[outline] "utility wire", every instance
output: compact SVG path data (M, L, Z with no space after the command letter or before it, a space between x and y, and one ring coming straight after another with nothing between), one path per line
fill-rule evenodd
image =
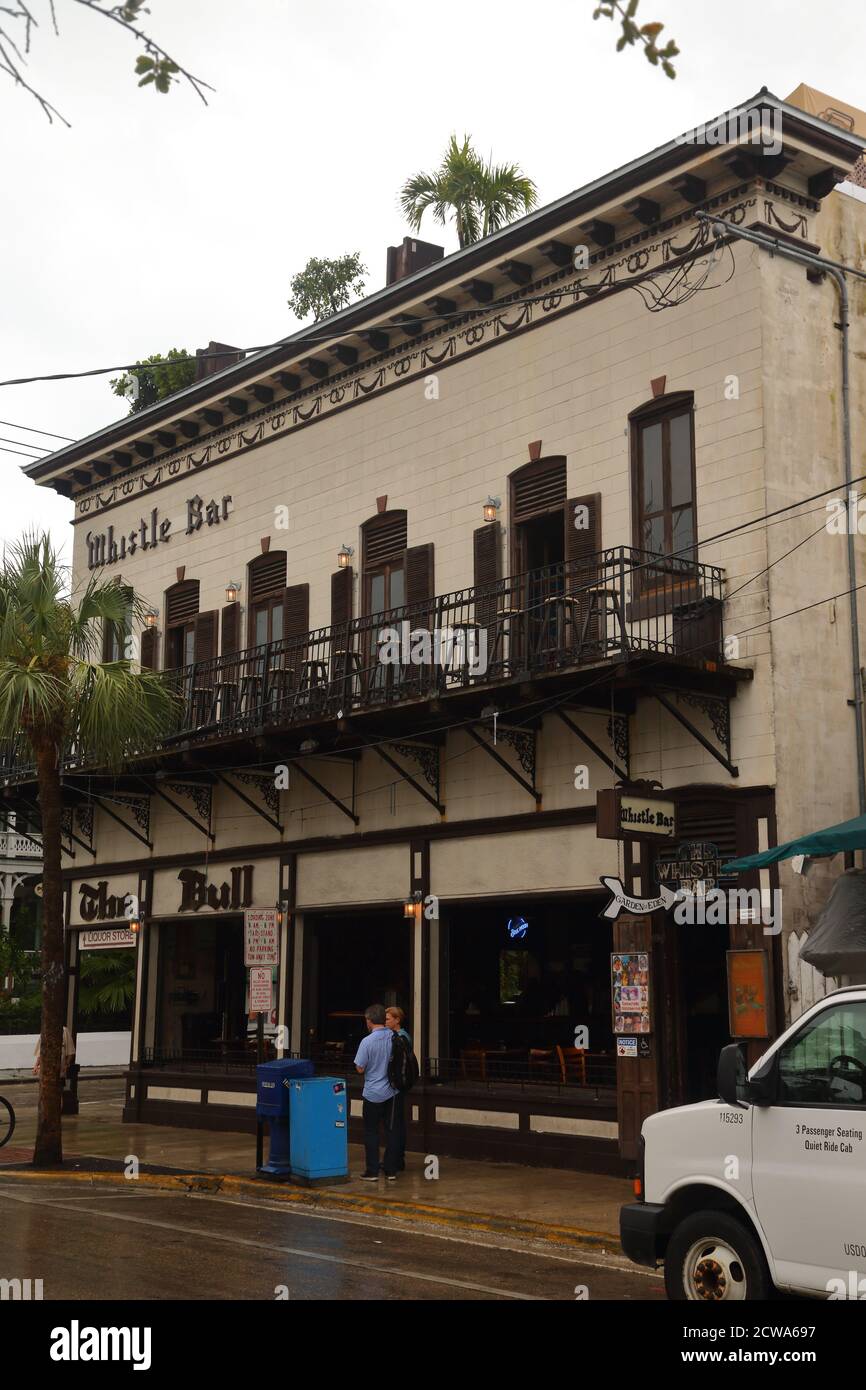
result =
M77 442L74 438L51 432L36 427L32 427L2 420L0 420L0 425L30 432L34 432L69 442ZM33 446L37 448L43 446Z

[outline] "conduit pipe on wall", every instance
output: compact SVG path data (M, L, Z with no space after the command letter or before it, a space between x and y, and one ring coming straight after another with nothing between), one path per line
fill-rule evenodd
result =
M723 218L699 210L695 216L701 221L726 230L727 234L754 243L763 249L829 275L833 279L839 298L840 321L835 326L841 330L842 365L842 415L844 470L847 510L847 555L850 605L851 657L853 698L849 703L854 707L859 810L859 814L866 814L866 763L864 759L864 744L863 683L861 669L857 593L855 539L857 532L857 516L851 488L852 476L850 398L849 296L845 276L850 275L866 280L866 273L814 253L799 250L769 235L736 226Z

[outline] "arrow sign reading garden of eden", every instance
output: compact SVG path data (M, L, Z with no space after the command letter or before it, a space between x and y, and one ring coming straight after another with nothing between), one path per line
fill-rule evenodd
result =
M659 897L645 899L632 897L626 894L622 880L617 877L602 876L599 881L611 892L611 899L600 916L615 921L623 910L638 915L647 914L662 908L670 909L682 895L661 885Z

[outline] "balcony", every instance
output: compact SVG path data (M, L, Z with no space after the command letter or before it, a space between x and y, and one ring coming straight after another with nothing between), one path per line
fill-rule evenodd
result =
M0 837L0 859L20 859L41 860L42 853L41 846L29 837L13 832L1 832Z
M437 712L448 701L450 714L477 711L494 690L508 703L504 687L516 687L515 702L543 680L546 692L593 690L595 702L609 709L611 686L640 690L648 682L729 696L751 672L725 665L722 653L723 571L717 567L618 547L483 586L474 586L396 609L165 672L179 699L176 726L157 749L132 749L129 758L152 760L201 746L256 739L292 730L340 732L345 747L351 730L385 712L388 732L410 736L420 705ZM7 744L0 762L0 776L24 781L33 773ZM69 769L95 766L86 749L72 746L63 764Z

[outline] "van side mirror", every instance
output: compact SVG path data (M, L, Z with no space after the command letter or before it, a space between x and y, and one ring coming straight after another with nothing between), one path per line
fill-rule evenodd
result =
M741 1105L747 1102L747 1071L743 1047L737 1043L732 1043L722 1048L719 1057L717 1076L717 1086L720 1099L730 1105Z
M777 1099L779 1082L778 1057L777 1051L749 1078L743 1046L733 1042L721 1050L718 1063L717 1082L719 1098L728 1104L741 1106L745 1104L772 1105Z

